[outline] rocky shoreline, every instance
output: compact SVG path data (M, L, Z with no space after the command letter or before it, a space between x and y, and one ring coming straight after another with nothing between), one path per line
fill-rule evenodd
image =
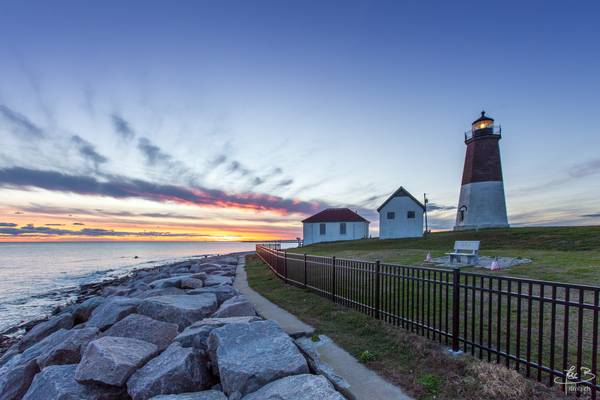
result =
M124 278L83 286L77 302L58 310L47 320L29 324L27 331L20 340L4 339L4 346L9 346L0 356L0 400L77 399L233 400L304 399L340 400L346 398L335 389L344 388L343 381L318 361L310 350L310 340L290 338L274 321L265 320L258 315L250 302L233 287L238 261L238 256L229 255L184 261L144 270L136 270Z

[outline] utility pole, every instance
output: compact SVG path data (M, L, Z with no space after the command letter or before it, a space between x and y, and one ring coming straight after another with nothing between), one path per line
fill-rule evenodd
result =
M428 232L429 234L428 225L427 208L428 200L426 196L426 193L424 193L424 197L425 215L425 233L427 236Z

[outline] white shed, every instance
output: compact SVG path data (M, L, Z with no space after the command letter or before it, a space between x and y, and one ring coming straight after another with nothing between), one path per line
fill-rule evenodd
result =
M401 187L391 195L377 210L379 213L379 239L385 239L415 237L421 237L424 231L423 224L423 215L426 207L406 190Z
M363 239L368 237L369 227L369 221L347 208L329 208L318 213L302 221L303 223L303 233L304 245L308 245L313 243Z

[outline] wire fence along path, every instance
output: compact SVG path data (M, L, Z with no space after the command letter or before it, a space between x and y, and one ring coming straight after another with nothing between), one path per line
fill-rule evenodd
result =
M600 308L600 287L462 272L457 269L430 268L299 254L257 245L257 254L275 274L289 284L308 289L339 303L449 346L454 351L463 351L485 360L498 362L549 385L560 385L563 391L595 398L599 387L597 378L598 344L598 315Z

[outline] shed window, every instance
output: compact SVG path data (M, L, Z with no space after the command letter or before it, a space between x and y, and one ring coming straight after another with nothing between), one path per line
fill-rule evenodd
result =
M340 223L340 233L341 235L345 235L346 233L346 223Z
M395 219L395 212L387 212L387 219L391 220Z
M320 225L320 235L325 235L326 233L326 224L322 223Z
M415 217L415 212L413 211L408 211L407 214L407 218L410 219L414 219Z

